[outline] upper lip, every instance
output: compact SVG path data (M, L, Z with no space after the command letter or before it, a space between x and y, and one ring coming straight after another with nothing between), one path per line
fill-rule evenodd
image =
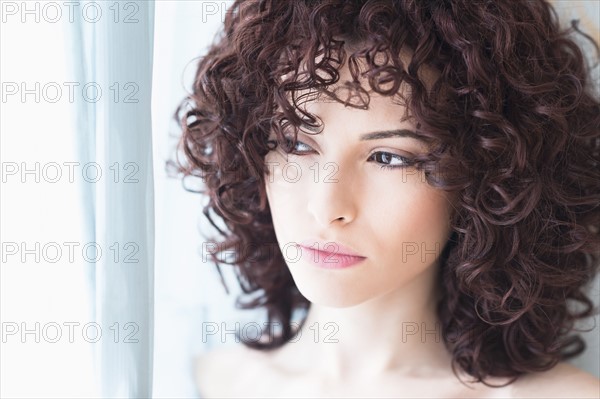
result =
M329 241L317 239L309 239L299 242L298 244L303 247L314 250L318 250L322 252L329 253L336 255L344 255L358 257L365 257L361 255L348 246L335 241Z

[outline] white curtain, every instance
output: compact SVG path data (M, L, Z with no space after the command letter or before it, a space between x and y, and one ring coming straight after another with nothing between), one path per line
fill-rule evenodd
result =
M134 398L149 398L152 392L154 308L154 197L151 112L154 26L154 0L119 3L109 2L82 2L82 9L91 3L96 11L68 26L74 30L69 35L77 82L92 82L103 91L99 101L92 103L81 101L77 103L78 148L83 159L105 166L104 171L111 174L95 185L85 185L83 195L87 212L87 233L111 251L110 256L103 256L89 275L95 297L93 301L96 321L101 325L109 326L119 337L113 340L102 340L95 353L101 396L107 398L125 397ZM90 19L98 20L90 24Z

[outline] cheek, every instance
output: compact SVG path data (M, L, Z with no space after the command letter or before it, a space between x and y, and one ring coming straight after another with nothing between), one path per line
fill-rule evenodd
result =
M277 208L274 212L285 206L297 213L299 204L305 202L306 194L310 192L311 188L314 184L312 176L314 172L310 167L310 161L306 160L288 161L280 154L276 152L270 152L265 158L265 165L270 174L265 179L266 190L271 205Z
M390 258L397 258L397 262L430 264L438 257L442 250L450 232L450 223L449 204L443 193L419 182L418 184L404 184L398 190L385 197L379 197L378 206L371 207L371 220L378 222L375 226L381 253L388 254Z
M274 153L270 153L264 158L270 175L265 175L265 189L276 234L280 240L284 240L288 238L284 228L289 228L297 225L297 215L303 210L299 209L300 204L298 188L301 183L295 182L293 177L294 171L289 167L285 168L286 160L279 155ZM283 179L283 173L287 173L290 178Z
M288 199L293 188L283 177L284 169L287 171L290 168L285 168L286 163L281 156L270 152L265 159L265 164L270 174L265 175L265 185L268 198L271 205L277 207L279 203L284 204L289 203Z

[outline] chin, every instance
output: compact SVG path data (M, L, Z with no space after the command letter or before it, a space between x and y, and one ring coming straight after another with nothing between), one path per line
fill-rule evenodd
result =
M373 298L373 296L366 293L361 293L356 291L356 287L349 287L341 284L337 284L332 279L328 284L320 285L313 282L305 284L296 280L296 284L302 295L312 303L321 306L336 308L345 308L359 305Z

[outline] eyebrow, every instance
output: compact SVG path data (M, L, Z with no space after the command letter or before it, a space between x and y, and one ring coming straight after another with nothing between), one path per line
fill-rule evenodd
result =
M392 129L394 130L373 131L375 132L365 133L360 135L359 138L361 141L382 139L400 137L407 137L412 138L427 144L427 140L422 136L411 130L405 129ZM319 130L317 129L312 129L310 126L304 125L308 130L316 132Z
M400 137L407 137L416 139L423 142L427 142L423 136L419 135L413 131L406 129L397 129L393 130L377 131L363 134L359 137L361 141L368 140L373 140L389 138Z

